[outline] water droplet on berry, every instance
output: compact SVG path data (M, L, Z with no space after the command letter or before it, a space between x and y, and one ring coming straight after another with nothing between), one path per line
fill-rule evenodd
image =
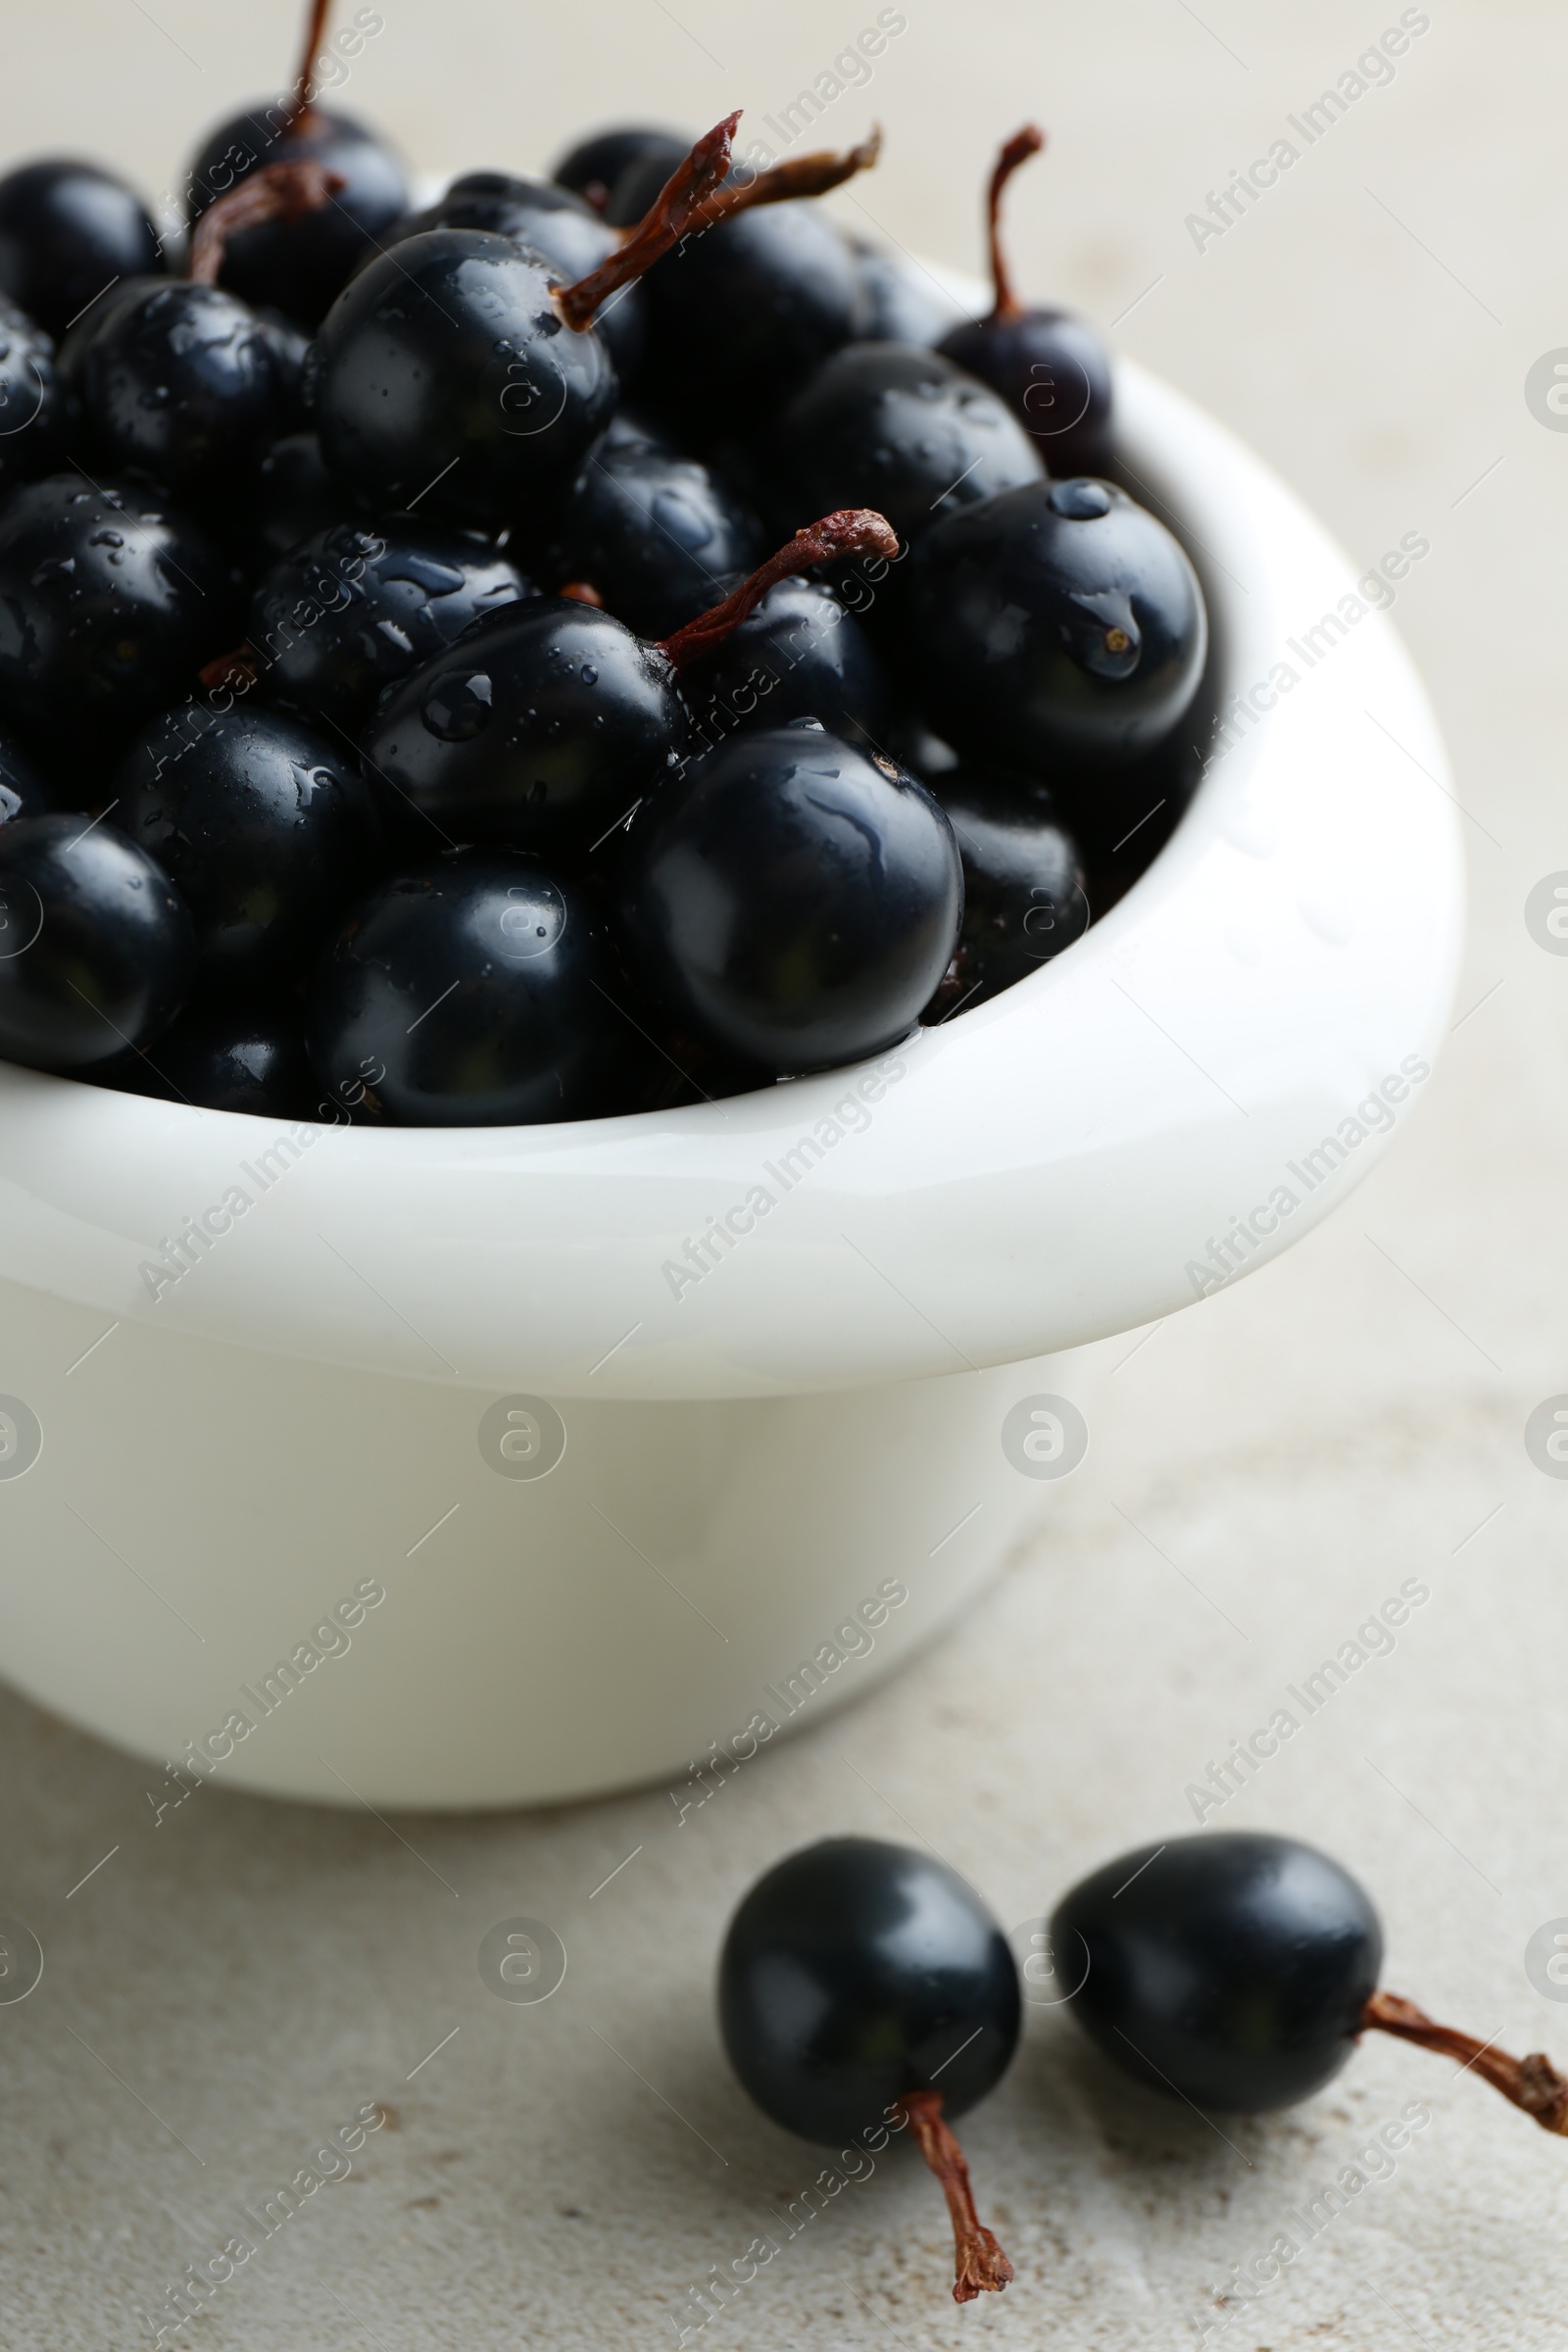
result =
M474 739L487 724L491 714L492 693L491 681L487 673L477 672L462 678L439 678L428 690L421 709L422 722L427 731L442 741L463 742Z

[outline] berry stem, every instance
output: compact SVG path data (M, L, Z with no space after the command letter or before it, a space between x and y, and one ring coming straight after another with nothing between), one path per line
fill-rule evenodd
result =
M1568 2136L1568 2079L1558 2073L1544 2053L1530 2053L1520 2060L1462 2031L1439 2025L1413 2003L1396 1994L1379 1990L1370 1997L1362 2013L1361 2030L1378 2030L1463 2062L1461 2071L1470 2068L1550 2132Z
M822 195L877 163L882 143L882 127L874 124L864 140L845 151L819 150L753 174L751 180L722 187L701 207L701 226L706 229L750 209L780 202Z
M203 666L198 673L200 684L210 692L225 688L235 693L245 693L254 688L260 675L260 665L256 656L247 643L218 657Z
M1022 316L1024 307L1016 297L1001 240L1000 225L1001 200L1007 181L1025 161L1042 151L1046 143L1045 133L1038 125L1026 124L1004 145L990 179L988 200L988 238L994 293L993 320L1012 320Z
M280 134L285 135L296 128L313 108L315 96L314 70L331 7L331 0L309 0L306 33L292 97Z
M894 560L900 550L896 532L886 517L873 510L839 510L803 528L719 604L658 643L677 671L720 647L779 579L798 574L817 564L862 555Z
M952 2299L960 2304L973 2300L981 2291L1001 2291L1015 2277L1011 2263L977 2215L965 2158L943 2114L943 2095L928 2090L906 2093L898 2103L925 2161L943 2188L954 2230L956 2274Z
M344 177L314 160L275 163L259 169L214 202L201 216L192 234L188 274L193 284L218 285L229 237L247 227L269 221L289 222L323 207L345 184Z
M686 233L703 202L720 186L731 169L733 140L741 110L736 110L696 142L688 156L677 166L651 208L618 248L601 266L574 284L554 290L555 309L564 323L577 331L586 329L609 297L642 274Z

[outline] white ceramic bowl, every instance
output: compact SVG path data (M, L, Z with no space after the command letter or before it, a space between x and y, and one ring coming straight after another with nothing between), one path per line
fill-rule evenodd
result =
M1250 453L1173 391L1125 367L1117 388L1132 485L1173 518L1205 579L1222 707L1252 698L1166 850L1111 914L1028 981L878 1062L700 1108L536 1129L315 1131L138 1099L0 1065L0 1662L28 1694L154 1762L293 1796L458 1807L560 1798L685 1769L714 1743L817 1714L881 1674L963 1602L1050 1493L1052 1422L1023 1454L1002 1424L1020 1399L1077 1392L1073 1368L1034 1360L1168 1313L1287 1246L1348 1195L1425 1081L1451 995L1463 914L1457 823L1431 710L1391 622L1354 594L1355 568Z

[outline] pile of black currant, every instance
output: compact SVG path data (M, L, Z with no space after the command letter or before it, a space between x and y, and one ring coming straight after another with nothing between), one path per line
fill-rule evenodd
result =
M1568 2080L1540 2052L1517 2059L1379 1987L1383 1936L1370 1898L1349 1872L1312 1847L1279 1835L1209 1833L1141 1849L1105 1865L1064 1895L1049 1924L1053 1999L1068 2007L1102 2053L1148 2088L1207 2115L1266 2113L1307 2099L1340 2072L1364 2031L1381 2031L1455 2059L1554 2133L1568 2136ZM743 2085L771 2120L801 2136L840 2147L849 2178L869 2177L859 2153L878 2154L906 2131L944 2188L955 2232L955 2301L1006 2286L1013 2267L976 2212L965 2161L947 2121L985 2097L1004 2074L1018 2040L1022 2003L1014 1954L995 1918L964 1879L933 1856L864 1838L836 1837L786 1857L750 1889L729 1926L718 1966L718 2015L725 2050Z
M1158 849L1196 777L1207 625L1199 581L1176 539L1114 481L1110 372L1091 328L1015 296L996 235L1002 185L1042 137L1027 129L1005 147L990 187L995 308L955 327L915 267L848 242L812 199L875 162L879 141L761 167L734 160L735 115L694 142L633 127L573 147L549 181L475 171L420 211L384 141L319 102L313 79L328 0L315 0L292 93L215 129L189 170L186 228L171 242L120 179L85 163L40 160L0 179L0 1055L35 1068L213 1108L423 1124L540 1122L663 1108L861 1059L1013 984L1076 938Z

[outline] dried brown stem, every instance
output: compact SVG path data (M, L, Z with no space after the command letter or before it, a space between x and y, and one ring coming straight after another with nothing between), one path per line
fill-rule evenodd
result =
M749 181L722 187L700 208L698 226L705 229L757 207L821 195L877 163L883 136L880 125L873 125L866 138L847 151L818 151L785 162L754 175Z
M900 549L897 535L888 519L875 510L840 510L800 530L720 604L693 619L660 643L662 651L677 670L718 648L733 632L777 581L821 564L868 554L892 561Z
M965 2159L958 2143L943 2117L943 2095L930 2090L906 2094L898 2103L925 2161L944 2190L955 2235L955 2280L952 2299L960 2304L973 2300L981 2291L1001 2291L1015 2277L1012 2266L992 2233L978 2219Z
M1568 2082L1543 2053L1532 2053L1519 2060L1464 2032L1437 2024L1415 2004L1396 1994L1378 1990L1369 1998L1361 2017L1362 2030L1378 2030L1461 2061L1550 2132L1568 2136Z
M314 160L275 163L259 169L212 204L198 220L192 236L188 275L193 283L218 285L229 237L246 227L269 221L290 222L324 206L345 184L344 177Z
M285 135L294 129L311 110L315 98L314 69L324 33L332 0L310 0L305 39L291 100L280 135Z
M734 134L741 117L738 109L700 139L670 176L652 207L619 247L600 267L571 286L555 289L555 309L564 324L579 331L587 328L603 304L623 285L637 278L685 234L701 205L720 186L731 169Z
M988 202L988 237L995 302L990 317L995 319L1014 319L1021 316L1024 308L1015 294L1000 236L1001 201L1004 187L1016 170L1026 161L1043 150L1046 143L1045 133L1038 125L1026 124L1003 147L990 180Z

